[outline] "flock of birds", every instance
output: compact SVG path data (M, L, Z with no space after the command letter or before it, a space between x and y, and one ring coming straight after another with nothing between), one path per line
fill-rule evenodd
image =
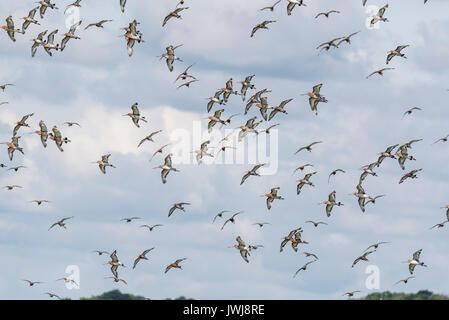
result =
M232 77L208 99L206 107L209 133L219 124L220 129L231 124L233 118L242 113L233 114L226 118L221 116L225 111L224 107L232 96L240 96L244 104L243 114L247 115L253 106L260 111L261 120L254 116L238 127L233 134L241 141L250 134L258 135L264 133L269 135L271 129L280 125L269 122L281 114L287 114L286 107L294 98L289 98L271 106L268 101L269 89L257 90L254 81L255 75L249 75L239 82L240 90L235 90ZM376 169L387 159L397 160L400 170L406 171L406 165L417 159L410 152L412 145L423 140L415 139L410 141L393 145L378 154L377 160L360 168L360 178L352 195L356 198L361 211L365 213L367 205L375 205L377 201L386 195L375 195L366 192L363 185L368 177L377 177ZM40 32L33 42L31 53L33 58L40 46L52 57L52 51L64 51L70 39L81 39L74 34L82 24L81 20L72 26L68 32L64 34L61 43L55 43L56 30L49 33L45 41L47 30ZM16 29L11 15L6 18L7 25L2 27L14 43L16 33L25 34L31 24L42 25L36 18L37 10L42 20L48 9L57 10L56 4L52 4L49 0L42 0L23 20L22 29ZM54 141L57 148L64 153L64 144L68 144L72 141L63 135L59 128L54 124L50 133L44 121L40 120L38 130L23 133L39 135L43 148L47 147L48 139ZM35 114L31 113L24 116L14 124L11 140L0 144L7 145L7 151L10 161L14 161L16 151L25 154L23 149L19 144L24 128L30 128L29 122ZM192 151L196 156L198 164L202 163L204 157L216 157L221 153L237 147L225 144L232 139L229 134L214 147L210 147L211 140L204 141L197 150ZM314 187L312 180L317 171L312 170L314 164L308 163L295 168L292 175L304 171L304 176L298 180L296 192L299 197L305 187ZM128 55L132 56L135 43L144 42L142 32L138 30L139 21L133 20L128 27L124 27ZM117 282L128 283L118 276L119 267L126 267L119 259L116 250L110 253L102 250L94 250L99 256L109 255L110 259L104 263L109 265L112 276L107 278ZM280 253L289 242L294 251L298 252L300 245L309 243L304 240L302 226L292 230L282 238L280 245ZM321 92L324 84L316 84L310 92L304 93L314 114L318 115L318 104L329 102ZM249 258L252 252L264 246L259 244L246 244L242 237L238 236L235 244L229 248L235 248L246 263L250 262ZM321 51L339 48L343 44L351 44L351 40L359 31L321 43L316 49ZM169 45L159 58L165 59L168 70L172 73L175 61L184 62L174 51L183 45ZM170 172L180 172L172 163L172 153L165 153L163 163L154 169L161 169L161 180L164 185ZM420 259L422 248L413 253L412 258L406 261L410 276L397 282L407 283L413 276L416 266L427 267ZM333 190L321 204L325 205L325 215L330 218L334 208L344 206L343 202L337 201L337 192ZM244 211L233 213L223 209L214 216L212 223L225 218L225 214L229 214L222 225L221 230L230 224L234 224ZM138 103L131 105L131 112L125 114L138 129L149 120L140 114ZM178 88L187 87L200 80L190 73L193 63L177 76L175 82L184 81ZM266 207L270 211L275 200L285 200L280 194L280 186L273 186L269 192L260 196L266 198ZM185 1L179 1L175 8L162 21L163 28L172 19L182 19L181 13L190 8L183 6ZM370 246L354 260L352 267L363 261L368 261L368 256L374 254L380 246L389 243L382 241ZM242 175L240 185L261 175L257 172L267 163L259 163ZM105 154L96 162L101 172L106 175L108 168L116 168L109 160L112 154ZM386 58L387 65L396 57L407 58L402 51L409 45L401 45L389 52ZM309 266L320 260L316 254L303 251L304 256L314 258L300 267L293 275L294 279L301 271L306 271ZM423 168L416 168L402 175L397 183L401 184L409 180L416 179ZM388 3L372 17L371 25L389 21L384 16L388 7ZM296 7L306 6L303 0L287 0L287 15L291 15ZM162 133L162 129L151 133L136 143L138 149L145 143L154 142L153 138ZM188 202L178 202L169 209L168 217L177 212L185 212ZM312 148L318 147L324 141L315 141L296 150L295 155L304 152L312 152ZM148 260L147 255L156 248L152 247L139 254L133 262L133 269L143 260ZM250 34L251 39L260 29L268 29L268 25L277 21L265 20L254 27ZM50 225L49 231L57 227L65 229L73 216L64 218ZM181 264L188 258L179 258L165 267L165 274L172 269L182 269ZM332 14L341 14L337 9L316 14L315 19L322 17L330 18ZM93 27L104 28L104 24L113 20L103 20L86 25L85 30ZM449 205L443 207L446 211L446 220L431 227L442 228L449 222ZM328 181L338 174L346 174L345 169L337 168L328 175ZM9 167L1 162L0 167L15 172L27 168L24 166ZM281 2L280 0L271 5L261 8L261 11L274 11ZM395 69L385 67L370 73L367 78L377 74L382 76L385 71ZM142 224L138 227L147 229L151 232L163 224L148 225ZM150 160L159 154L163 155L169 143L157 149ZM317 228L327 222L310 220L305 222ZM72 7L81 7L81 0L77 0L66 7L65 12ZM64 126L82 128L78 122L64 122ZM404 112L403 118L422 108L414 107ZM51 201L38 199L29 201L40 206ZM126 224L142 218L136 216L122 219ZM23 187L19 185L10 185L2 187L10 191ZM7 83L0 86L0 90L4 91L15 84ZM125 12L126 0L120 0L120 11ZM449 140L448 134L433 143L445 142ZM262 228L270 222L257 222L253 224ZM357 290L343 294L351 297L361 291ZM31 286L42 283L23 279ZM269 125L260 131L256 128L263 123ZM61 278L56 281L74 282L67 278ZM51 297L61 298L57 294L46 292ZM247 94L252 91L256 91L248 99ZM0 106L9 103L1 101ZM216 149L219 153L214 153L211 149ZM361 4L367 5L365 0ZM218 105L219 109L213 110Z

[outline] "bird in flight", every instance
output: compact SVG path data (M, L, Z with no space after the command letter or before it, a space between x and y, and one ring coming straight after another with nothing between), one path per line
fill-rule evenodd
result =
M75 218L73 216L71 217L67 217L60 220L56 222L49 227L48 231L53 228L53 227L58 226L62 228L67 229L66 226L66 224L64 222L70 219Z
M188 7L181 7L177 8L173 11L168 14L164 19L162 24L163 28L171 18L183 19L181 18L183 17L179 14L184 10L186 10L190 8Z
M50 201L46 200L33 200L29 202L31 203L35 203L39 206L43 204L44 203L50 203Z
M402 282L405 284L407 284L410 279L414 279L415 277L413 276L409 276L411 277L408 277L405 279L400 280L395 283L394 285L398 284Z
M241 185L245 182L248 177L253 176L259 176L261 175L257 173L258 170L266 164L260 164L255 166L243 176L240 185Z
M169 211L168 216L169 217L173 214L175 210L180 210L184 212L185 212L185 210L184 206L187 205L191 205L191 203L183 202L179 202L181 203L177 203L172 206Z
M135 260L133 265L133 269L135 269L136 265L140 262L139 261L143 259L144 260L148 260L147 256L146 258L146 254L147 254L154 249L154 247L143 251Z
M386 64L390 64L388 63L396 56L401 57L406 59L408 58L404 55L406 54L401 53L402 50L410 46L408 45L400 45L395 49L390 51L388 55L387 56Z
M312 261L310 261L308 262L296 271L296 272L293 277L294 278L295 278L297 274L301 271L306 271L309 264L310 265L312 262L313 264L316 260Z
M421 111L422 109L419 107L413 107L404 112L403 117L401 118L403 118L407 115L411 115L414 111L419 110Z
M94 23L89 24L86 26L84 30L86 30L91 27L104 28L103 24L114 21L112 20L101 20L101 21Z
M183 259L179 259L172 263L166 267L165 272L166 274L170 269L174 268L181 269L182 271L182 266L179 265L179 263L180 263L187 259L188 258L181 258Z
M143 228L147 228L151 233L153 230L153 229L164 225L160 224L156 224L151 226L149 225L141 225L138 227Z
M366 77L367 79L376 74L380 74L378 75L383 76L384 72L389 70L393 70L396 68L382 68L382 69L375 71L370 74Z
M124 218L119 221L125 221L126 223L130 223L134 220L143 219L139 217L127 217L129 218Z
M227 223L230 222L234 224L235 222L235 217L243 213L243 211L239 211L241 212L238 212L234 214L228 219L225 221L221 228L221 230L223 230Z
M321 141L315 141L317 142L312 142L312 143L306 146L300 148L294 153L297 154L302 151L305 150L309 151L310 153L312 150L312 146L316 145L317 144L324 143Z
M326 16L324 17L329 18L329 15L333 13L339 14L341 12L337 10L332 10L325 12L321 12L316 15L315 18L316 19L321 16Z
M272 12L273 12L275 8L281 1L282 0L279 0L277 1L271 6L264 7L258 10L261 10L259 11L270 10Z
M271 20L267 20L255 26L252 30L250 37L252 38L256 32L260 29L264 29L268 30L269 28L267 26L268 24L276 22L276 21Z

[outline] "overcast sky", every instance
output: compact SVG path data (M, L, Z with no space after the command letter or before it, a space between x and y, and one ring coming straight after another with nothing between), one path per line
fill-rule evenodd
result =
M366 29L367 10L359 0L311 0L287 17L285 0L273 12L257 10L276 1L254 0L186 0L189 9L181 13L183 20L173 19L162 29L163 18L178 4L176 0L143 1L129 0L122 14L118 0L81 1L79 40L70 40L64 51L48 56L41 47L32 59L30 42L40 31L58 29L57 43L67 31L64 10L69 1L54 0L60 10L48 10L38 26L33 24L13 43L2 29L0 52L0 83L15 83L0 94L0 100L10 104L0 106L0 141L9 141L16 121L31 112L30 127L18 130L25 155L16 152L12 162L8 159L7 147L1 144L0 161L9 167L23 165L28 167L17 173L1 169L0 186L19 184L24 189L0 190L0 253L2 260L0 299L46 299L44 291L75 299L96 294L115 288L154 299L183 296L199 299L341 299L344 292L360 289L365 295L373 291L365 287L366 267L373 264L380 269L380 290L414 292L423 289L449 294L447 228L428 230L446 218L442 206L449 204L448 144L432 142L449 134L447 100L449 93L448 47L449 3L443 0L392 0L378 29ZM240 90L238 82L253 73L256 89L269 88L268 101L274 107L284 99L294 98L286 108L288 115L279 114L269 123L261 123L261 130L276 122L281 124L273 134L278 170L273 174L250 178L240 187L241 176L253 166L246 161L242 164L211 165L175 164L180 172L170 173L164 186L155 167L163 163L161 154L149 162L153 153L183 129L192 152L204 139L195 138L199 120L207 128L206 98L212 96L232 76L235 89ZM369 195L387 194L362 213L353 195L363 165L374 162L385 147L423 138L409 151L418 161L408 162L403 172L395 160L387 159L377 171L378 177L368 177L363 185ZM28 133L38 129L40 119L50 128L56 125L72 141L61 154L51 140L44 150L37 135ZM231 96L222 117L240 113L227 129L238 127L254 116L261 117L256 107L243 117L244 104L239 96ZM0 5L3 20L11 14L17 26L35 2L4 0ZM127 268L119 268L119 274L129 285L113 283L106 257L93 254L92 250L116 251ZM133 57L128 57L122 29L136 18L145 42L135 45ZM301 225L308 245L302 245L296 254L289 246L280 254L280 239ZM417 268L413 282L392 286L409 275L405 261L420 248L428 268ZM311 180L316 187L305 186L297 197L296 184L305 172L291 176L295 167L312 162L317 173ZM328 103L318 105L319 115L313 115L304 94L320 82ZM69 264L80 267L80 290L69 290L57 279L68 275L64 271ZM247 244L261 244L265 247L252 252L247 265L232 246L239 234ZM394 58L384 76L365 77L372 72L385 66L386 53L401 44L408 59ZM184 62L176 61L172 74L158 57L168 45L184 44L175 52ZM200 81L189 88L176 89L175 77L193 62L192 72ZM358 31L350 43L322 53L315 49L320 43ZM324 206L317 206L335 189L344 206L335 208L331 217L327 219ZM369 257L371 262L362 262L351 268L352 262L373 242L390 241ZM212 219L220 210L245 211L221 231L222 218L212 225ZM139 129L124 115L136 101L147 120ZM275 201L269 212L261 195L278 186L285 201ZM114 166L104 176L93 162L109 152ZM314 252L320 259L293 279L294 272L309 260L302 251ZM397 184L403 173L423 167L418 179ZM176 212L168 219L168 210L176 202L191 202L184 213ZM311 152L295 154L295 150L314 141L324 141ZM131 263L143 250L156 247L134 270ZM251 38L252 27L265 20L277 20ZM175 269L163 274L166 266L179 258L189 258L181 264L184 270ZM138 148L139 140L157 129L164 132ZM59 219L71 216L66 229L48 227ZM114 19L102 29L83 27L103 19ZM150 233L138 225L158 223L165 225ZM317 12L338 9L341 13L315 19ZM416 105L424 109L402 119L403 112ZM346 170L328 181L328 174L337 167ZM144 218L128 224L119 219L133 216ZM31 288L20 279L45 282ZM324 221L329 224L315 228L307 220ZM63 126L66 121L80 122L81 128ZM33 199L47 199L52 202L38 207ZM369 0L367 5L383 6L385 1ZM252 224L256 222L271 222L261 230Z

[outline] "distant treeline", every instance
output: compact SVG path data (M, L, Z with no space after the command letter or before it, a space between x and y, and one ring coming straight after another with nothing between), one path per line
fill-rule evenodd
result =
M146 300L146 298L142 296L139 296L126 293L121 293L120 290L116 289L116 290L109 291L104 293L100 295L94 296L88 298L84 297L81 297L80 300ZM165 300L194 300L183 296L180 297L174 299L168 298Z
M430 291L426 290L422 290L416 293L394 293L389 291L383 292L378 292L370 294L361 299L363 300L449 300L449 296L440 294L435 294Z
M396 293L388 291L384 292L380 292L372 293L361 299L362 300L449 300L449 296L441 294L434 294L433 292L426 290L422 290L416 293ZM112 290L96 296L88 297L90 298L84 297L80 298L80 300L145 300L146 298L142 296L134 295L120 292L120 290ZM183 297L185 296L181 296L174 299L168 298L165 300L194 300L194 299Z

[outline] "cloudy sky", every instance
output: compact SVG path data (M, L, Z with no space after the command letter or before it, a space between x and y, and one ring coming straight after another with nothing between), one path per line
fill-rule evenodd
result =
M17 173L1 169L0 186L19 184L24 189L0 190L0 252L2 259L0 299L45 299L48 291L75 299L115 288L154 299L183 296L199 299L339 299L348 290L374 291L366 287L366 266L376 265L380 273L380 290L415 292L421 288L447 294L449 265L447 228L428 230L446 218L441 207L449 203L448 145L431 143L449 134L447 101L449 84L448 50L449 2L440 0L394 0L384 15L390 20L374 30L367 29L366 22L371 13L359 0L326 0L306 1L307 7L295 8L292 15L287 17L285 0L273 12L257 10L276 1L256 0L186 0L189 9L182 13L183 20L173 19L162 29L162 19L177 5L177 0L142 1L128 0L125 13L121 13L118 0L83 1L79 13L84 25L104 19L114 19L102 29L76 30L81 40L70 40L65 50L48 57L41 47L32 59L31 41L40 31L60 29L55 41L60 41L72 17L63 13L68 1L55 0L59 10L48 10L40 26L32 25L13 43L3 30L1 34L0 84L15 83L0 94L0 100L10 104L0 106L0 141L9 141L15 123L25 114L35 112L29 120L30 127L19 130L25 155L16 152L11 163L5 145L1 148L0 161L9 167L21 165L28 167ZM191 163L176 163L179 173L170 173L167 184L161 182L160 171L152 168L164 162L161 154L148 162L159 146L176 141L180 134L189 153L207 139L206 100L232 76L236 90L239 82L252 73L256 89L269 88L268 101L272 106L287 98L295 99L286 107L288 115L281 114L261 128L280 122L271 139L270 160L276 170L260 177L251 177L240 187L241 176L252 167L248 154L256 148L254 140L238 147L237 156L245 160L224 164L196 164L191 154ZM377 171L378 177L368 177L363 185L369 195L387 194L362 214L353 193L363 165L371 163L389 146L420 138L409 152L418 160L407 163L404 173L395 161L388 158ZM56 124L71 141L61 154L51 140L45 150L36 134L27 134L37 129L40 119L50 128ZM97 250L116 251L127 267L119 269L119 274L129 285L112 283L106 257L91 252ZM6 0L0 4L3 19L12 14L17 26L35 2ZM122 29L135 18L146 42L135 45L133 57L128 57ZM427 268L416 268L415 278L407 286L392 284L408 276L407 264L401 263L422 247ZM312 162L318 173L312 178L315 188L305 186L300 196L296 196L296 182L304 173L291 176L295 167ZM288 245L283 253L278 252L282 236L302 225L306 242L296 254ZM301 95L320 82L328 103L319 105L318 117L311 112L307 98ZM405 43L407 59L394 58L389 65L396 69L366 80L366 75L385 66L387 52ZM247 244L261 244L265 247L251 253L248 265L231 246L239 234ZM80 290L68 290L60 279L71 264L80 267ZM316 48L320 43L358 31L351 44L319 53ZM170 45L184 44L175 52L184 62L176 62L172 74L158 57ZM175 76L195 62L191 72L201 81L188 88L176 89ZM212 225L212 218L221 210L245 212L221 232L222 219ZM138 128L124 115L136 101L149 121ZM317 206L335 189L344 206L335 209L328 219L323 206ZM370 257L370 261L350 266L367 246L379 241L390 241ZM243 112L245 105L239 96L230 96L223 117ZM285 200L275 202L269 212L261 195L278 186ZM93 162L108 152L115 167L104 176ZM319 255L319 260L293 280L293 273L307 261L303 250ZM261 114L253 107L248 115L233 117L230 130ZM191 202L184 212L167 217L168 209L176 202ZM397 184L405 172L423 167L418 179ZM184 256L183 269L164 274L165 266ZM154 130L164 130L152 141L137 148L138 141ZM298 148L316 140L324 141L311 152L294 153ZM252 27L265 20L277 21L249 38ZM144 249L155 248L133 271L132 262ZM54 221L71 216L67 230L49 227ZM139 227L142 223L165 225L151 233ZM342 13L315 19L317 12L337 9ZM403 111L416 105L423 109L402 120ZM347 172L328 180L329 172L340 167ZM39 207L28 201L45 198L52 202ZM307 220L325 221L329 224L315 229ZM21 279L45 282L30 289ZM143 218L128 224L119 219L132 216ZM80 122L81 128L63 126L66 121ZM368 0L368 5L382 7L384 1ZM271 222L261 230L252 224L256 222Z

